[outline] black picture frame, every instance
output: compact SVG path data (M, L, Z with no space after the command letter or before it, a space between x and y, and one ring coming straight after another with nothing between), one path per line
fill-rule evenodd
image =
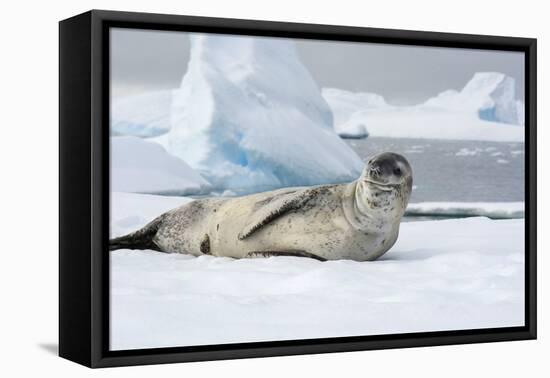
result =
M59 87L60 167L59 282L59 356L90 367L100 367L319 353L532 339L536 338L536 78L536 39L478 35L457 34L306 24L93 10L59 22ZM111 27L220 33L343 41L514 51L525 52L526 153L525 168L526 219L525 228L525 327L516 327L317 339L115 351L109 351L109 267L108 243L109 229L109 48L108 31Z

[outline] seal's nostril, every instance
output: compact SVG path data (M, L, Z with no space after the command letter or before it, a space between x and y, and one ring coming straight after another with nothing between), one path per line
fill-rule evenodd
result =
M373 164L369 166L369 174L374 177L376 177L380 175L380 168L378 164Z

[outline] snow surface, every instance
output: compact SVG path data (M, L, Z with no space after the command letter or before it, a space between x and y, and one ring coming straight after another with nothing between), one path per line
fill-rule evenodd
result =
M323 94L335 116L334 129L340 134L346 136L364 137L368 129L368 135L383 137L499 141L516 142L524 140L524 129L517 125L524 126L524 104L515 98L515 79L500 73L476 73L460 92L452 90L445 91L421 104L413 106L389 106L381 96L370 93L354 93L331 88L323 88Z
M332 114L310 74L300 61L292 41L267 38L195 34L191 36L191 54L188 70L174 96L171 111L171 128L169 133L156 139L172 154L180 158L199 171L216 187L228 189L261 188L308 185L353 180L360 174L363 165L356 153L339 138L332 128Z
M128 96L113 100L112 104L111 119L111 135L131 135L141 137L155 137L167 133L170 129L170 110L172 99L172 90L164 90L162 91L148 92L137 95Z
M144 194L120 192L111 191L110 204L111 204L110 215L110 224L111 238L123 235L142 227L159 215L187 203L192 201L192 199L185 197L168 196Z
M442 215L455 217L478 216L482 216L495 219L524 218L524 202L491 202L487 203L481 202L467 202L463 203L457 202L423 202L421 203L410 203L407 208L406 215L413 216L433 216Z
M147 193L175 193L180 194L201 192L209 188L209 183L183 161L167 153L161 145L144 140L137 137L127 136L111 137L111 191Z
M494 220L478 217L452 220L403 223L397 244L381 259L374 262L335 261L323 262L305 258L282 257L237 260L207 256L196 257L147 251L120 250L111 253L111 346L112 350L277 340L383 334L496 327L520 326L524 324L524 219ZM115 236L143 225L159 213L189 201L189 199L113 192L111 227Z

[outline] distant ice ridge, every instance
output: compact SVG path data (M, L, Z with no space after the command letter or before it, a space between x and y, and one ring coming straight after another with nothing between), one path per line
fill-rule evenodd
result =
M492 202L488 203L478 202L468 202L464 203L456 202L423 202L421 203L410 203L407 208L406 215L413 216L434 216L438 215L445 216L465 217L474 216L483 216L494 219L503 219L524 218L524 202Z
M161 145L147 141L137 137L129 136L111 137L111 191L142 193L185 194L202 192L210 187L209 183L184 162L177 158L168 154Z
M334 117L334 129L342 138L366 138L369 134L363 117L357 117L357 113L362 110L371 109L387 108L388 106L382 96L371 93L360 92L356 93L344 90L333 88L323 88L322 93L324 98L330 106Z
M516 100L516 109L518 121L518 125L521 126L525 126L525 104L520 100Z
M516 100L515 91L515 79L504 74L495 72L483 72L475 74L472 78L460 92L449 90L441 93L437 96L427 101L423 106L441 108L453 111L470 112L477 113L480 119L487 121L518 125L524 126L524 117L523 104L520 100Z
M171 131L157 139L170 153L180 158L199 171L216 187L228 189L264 188L337 182L355 179L362 169L361 159L334 133L332 113L307 69L301 63L291 41L263 38L250 38L235 36L191 35L191 60L180 87L174 94L171 111Z
M363 137L367 135L384 137L471 140L517 142L524 141L524 130L516 125L524 125L524 104L515 98L515 80L501 73L477 73L460 92L452 90L446 91L420 105L412 106L390 106L381 96L371 93L356 93L330 88L323 89L323 95L333 111L335 120L334 129L342 137Z
M112 104L111 121L111 135L130 135L140 137L155 137L167 133L170 129L170 110L172 99L172 90L163 90L124 97L114 100Z

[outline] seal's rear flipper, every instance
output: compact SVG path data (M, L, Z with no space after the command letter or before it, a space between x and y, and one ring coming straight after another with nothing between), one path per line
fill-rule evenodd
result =
M135 232L127 235L109 240L109 250L111 251L121 249L154 250L162 252L152 239L144 239L136 237Z
M163 216L161 215L142 228L132 233L109 240L109 250L111 251L121 249L134 249L143 250L148 249L163 252L153 240L160 226Z

